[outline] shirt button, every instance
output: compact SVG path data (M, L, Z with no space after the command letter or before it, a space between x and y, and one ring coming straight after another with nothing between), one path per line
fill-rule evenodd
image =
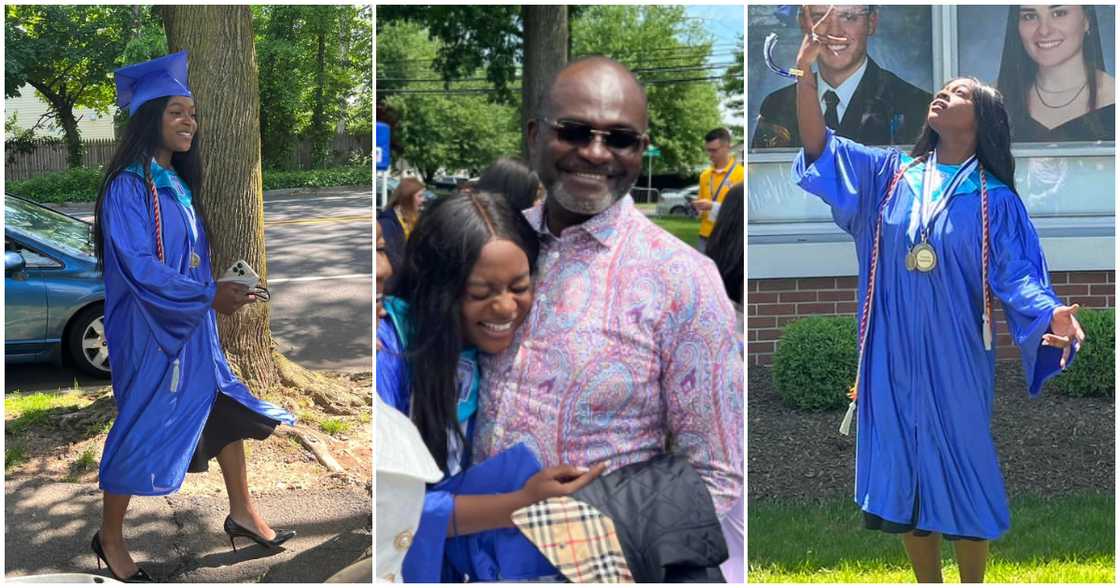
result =
M399 551L406 551L411 544L413 536L411 530L405 530L398 534L394 540L394 547Z

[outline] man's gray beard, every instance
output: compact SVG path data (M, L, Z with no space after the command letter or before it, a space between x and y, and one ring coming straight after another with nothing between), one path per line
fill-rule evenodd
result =
M549 196L555 200L560 206L571 213L588 216L592 216L601 213L612 205L629 191L628 189L617 195L612 194L610 190L605 190L598 195L588 198L577 197L567 192L561 181L555 181L549 190Z

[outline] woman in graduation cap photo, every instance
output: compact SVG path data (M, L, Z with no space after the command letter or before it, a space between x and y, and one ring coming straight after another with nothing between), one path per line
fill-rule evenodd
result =
M925 125L910 154L867 147L837 136L823 122L813 75L797 80L798 122L804 148L793 163L793 181L828 204L835 222L854 238L857 253L859 314L857 375L845 428L854 410L857 427L855 500L862 510L865 528L899 534L919 582L941 582L940 537L954 542L962 582L983 581L989 541L999 538L1010 526L1009 506L990 429L995 377L995 360L992 303L1002 302L1011 336L1019 348L1029 394L1038 395L1044 381L1069 365L1085 337L1075 316L1078 306L1064 306L1050 286L1047 267L1037 233L1016 191L1007 112L999 91L973 78L954 79L936 93L928 109ZM828 41L817 26L803 40L796 66L806 72Z
M118 105L129 110L129 124L106 171L95 207L94 236L96 256L105 281L105 336L110 348L113 394L119 412L107 437L99 470L99 482L103 495L102 523L91 543L99 568L104 560L113 577L130 582L149 582L154 580L132 560L124 540L123 522L131 496L162 496L178 491L187 472L206 471L209 459L218 458L231 506L223 527L234 549L240 536L274 549L295 535L294 531L270 528L258 512L249 492L243 438L266 439L279 423L292 424L296 420L284 409L254 397L245 385L233 375L222 350L214 311L230 315L256 298L244 285L213 280L204 212L198 198L201 177L196 106L187 82L187 55L184 51L116 70Z

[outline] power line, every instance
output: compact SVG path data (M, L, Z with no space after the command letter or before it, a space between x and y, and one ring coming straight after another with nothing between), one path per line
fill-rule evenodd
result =
M422 89L418 90L404 89L379 89L379 94L401 94L430 95L434 94L452 96L456 95L489 94L499 91L495 88L459 88L447 90L433 89ZM646 85L678 85L719 81L725 80L725 76L708 76L702 77L676 79L668 80L650 80L642 83ZM509 86L506 91L517 92L521 90L520 86Z
M714 53L738 50L738 43L715 43L707 47L691 45L642 49L640 53L630 53L620 54L617 58L627 59L631 57L641 58L643 54L658 53L675 53L678 55L658 55L657 59L669 59L678 58L690 52L700 52L705 51ZM406 58L408 59L378 60L379 64L418 63L434 64L437 59L420 58Z
M700 71L724 68L737 65L737 61L701 65L653 68L641 68L633 69L632 72L640 77L644 75L672 72ZM419 83L443 83L448 84L478 82L490 82L489 78L482 77L445 80L441 78L377 78L378 83L406 84ZM511 80L520 80L522 76L514 76Z

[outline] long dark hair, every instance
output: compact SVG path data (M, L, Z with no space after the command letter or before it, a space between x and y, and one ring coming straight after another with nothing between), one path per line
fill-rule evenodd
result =
M1007 109L1026 119L1030 116L1028 108L1030 91L1035 82L1038 71L1038 65L1028 54L1019 35L1018 26L1020 5L1010 5L1009 9L1000 70L997 81L997 87L1006 98ZM1098 108L1098 92L1096 71L1104 71L1104 58L1095 7L1090 5L1079 5L1086 15L1089 23L1089 30L1082 45L1083 64L1088 82L1090 112Z
M986 172L991 174L1017 193L1014 182L1015 162L1011 152L1010 124L1003 97L998 90L974 78L957 78L953 81L964 79L969 80L973 86L971 98L974 106L977 134L976 156ZM927 120L918 139L910 154L916 157L927 154L936 147L939 137L938 133L932 129Z
M744 247L743 205L744 195L744 187L741 182L733 185L726 194L718 214L717 220L705 248L705 254L714 261L723 280L726 292L731 300L741 305L743 301Z
M459 356L463 348L463 333L460 310L468 278L485 245L496 238L511 241L523 251L528 259L531 271L535 274L539 243L536 233L520 213L511 208L503 195L486 192L465 192L438 199L423 212L406 245L401 269L394 294L409 303L408 320L411 333L406 353L410 372L412 417L428 449L442 469L447 470L449 429L454 431L464 445L466 441L457 421L457 371Z
M540 192L542 185L537 174L530 169L527 165L518 160L507 158L501 158L496 161L483 172L473 188L476 190L494 192L502 194L509 200L514 210L521 211L532 207Z
M146 182L151 180L151 162L162 144L163 114L171 97L163 97L148 101L139 107L130 120L112 158L106 168L96 201L93 228L94 248L98 272L104 272L104 239L101 212L108 189L119 174L132 164L140 162L143 167ZM192 203L201 224L205 226L205 211L198 196L201 185L202 169L199 154L199 134L197 128L188 152L172 152L171 164L177 174L187 185L193 194Z

